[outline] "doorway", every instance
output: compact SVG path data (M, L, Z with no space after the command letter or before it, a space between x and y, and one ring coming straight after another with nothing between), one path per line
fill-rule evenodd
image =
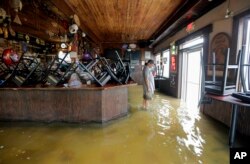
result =
M201 93L201 79L202 75L201 62L203 50L202 45L203 47L203 37L199 37L181 45L180 48L182 48L181 52L182 58L182 63L181 94L181 98L185 103L187 108L195 108L195 110L198 106L199 101Z

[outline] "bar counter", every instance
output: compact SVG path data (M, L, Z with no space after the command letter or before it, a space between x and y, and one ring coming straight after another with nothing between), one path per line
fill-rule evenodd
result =
M57 87L35 88L0 88L0 121L31 121L54 122L52 121L61 122L101 122L101 123L127 115L128 111L128 87L135 84L130 84L126 85L121 85L100 87L90 86L84 86L80 88L61 88Z

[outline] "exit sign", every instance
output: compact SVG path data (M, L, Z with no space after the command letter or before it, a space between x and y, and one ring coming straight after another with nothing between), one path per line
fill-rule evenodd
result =
M188 24L186 28L186 30L189 34L191 32L195 29L195 25L194 22L192 22Z

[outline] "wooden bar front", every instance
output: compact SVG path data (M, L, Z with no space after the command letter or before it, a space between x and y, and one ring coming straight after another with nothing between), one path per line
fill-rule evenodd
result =
M75 122L104 122L126 115L128 112L128 85L122 85L120 86L98 87L85 87L74 89L76 88L4 88L0 89L0 120L31 121L37 121L50 122L54 121Z

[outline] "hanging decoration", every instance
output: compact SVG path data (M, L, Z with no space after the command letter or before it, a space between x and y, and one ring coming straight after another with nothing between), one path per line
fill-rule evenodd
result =
M23 7L21 0L11 0L10 4L11 8L13 8L16 13L16 15L13 22L18 23L16 24L22 25L22 23L18 15L18 12L22 10L22 5Z
M134 49L136 48L136 44L132 43L130 45L129 43L129 48Z
M73 19L77 26L80 26L81 24L79 18L75 13L73 16Z
M0 23L3 23L4 19L5 21L6 15L6 11L2 8L0 8Z
M69 31L72 35L73 34L77 33L78 29L78 26L76 24L72 24L69 28Z

